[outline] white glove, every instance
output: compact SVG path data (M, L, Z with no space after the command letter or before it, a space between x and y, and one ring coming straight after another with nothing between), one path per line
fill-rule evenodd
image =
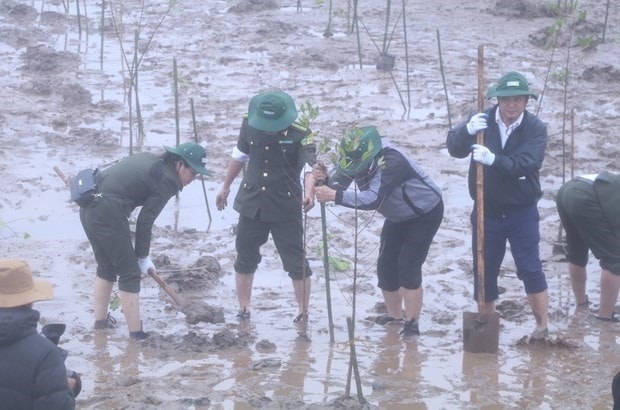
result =
M467 124L467 129L470 135L474 136L479 131L483 130L487 128L487 122L488 114L484 113L478 113L473 116Z
M143 258L138 258L138 262L140 270L143 275L147 274L149 269L151 269L155 270L155 267L153 263L149 257L148 256Z
M495 155L487 148L481 145L476 144L472 145L473 153L473 159L481 164L489 166L492 165L495 159Z

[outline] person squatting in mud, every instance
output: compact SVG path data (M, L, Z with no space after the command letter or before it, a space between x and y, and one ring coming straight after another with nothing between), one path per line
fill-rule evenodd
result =
M31 267L25 261L18 259L0 259L0 408L15 410L45 409L56 410L67 410L75 408L75 398L81 390L81 379L77 373L67 371L61 351L54 343L42 334L37 333L37 325L41 314L32 307L34 302L53 299L53 289L50 283L44 280L33 280Z
M556 199L557 208L566 236L566 254L571 285L576 300L577 308L588 308L589 302L586 292L588 254L590 250L598 260L601 268L600 283L600 305L597 318L604 321L619 322L614 311L620 288L620 175L604 171L598 174L584 175L567 182L559 189Z
M198 174L211 175L205 167L206 153L203 147L196 143L188 142L175 147L164 147L166 152L162 155L146 152L127 157L100 172L98 178L98 193L90 203L80 208L80 220L93 250L97 265L94 293L95 330L113 327L115 320L107 313L114 283L118 279L122 308L131 338L140 340L149 337L143 330L140 318L139 297L141 275L147 274L149 269L156 269L149 256L153 223L169 200L195 179ZM141 209L137 217L135 232L135 248L132 242L128 218L134 209L140 205Z
M237 143L232 155L221 189L216 198L217 209L222 210L226 207L231 185L243 168L247 167L232 206L239 214L236 236L236 259L234 264L237 296L239 304L239 320L249 320L251 313L251 298L254 275L261 260L260 247L266 243L270 233L278 251L284 269L292 280L298 311L294 323L307 321L312 271L305 257L303 238L303 224L302 211L309 211L314 205L314 181L309 164L313 162L316 149L310 137L311 131L295 122L298 115L292 96L280 91L273 91L258 94L251 98L247 116L243 119ZM303 188L300 176L303 171Z
M313 171L315 181L327 184L316 186L315 193L317 200L322 203L332 201L338 205L363 210L375 210L386 217L380 235L380 246L377 264L378 286L382 291L388 315L379 319L379 323L404 322L402 336L419 336L419 321L423 301L422 266L426 259L431 243L442 221L444 208L441 190L424 170L401 150L382 139L374 125L351 129L341 140L339 146L341 156L331 175L327 177L326 167L321 163L314 164ZM350 184L355 181L359 193L349 189Z
M506 240L510 242L511 251L516 265L518 278L523 281L528 300L537 322L532 338L544 338L548 336L548 297L547 284L539 253L540 240L538 202L542 196L539 173L545 154L547 138L546 125L525 108L530 96L537 100L537 95L531 92L526 79L519 72L509 72L500 78L499 82L488 90L487 98L497 97L497 105L474 115L467 121L451 129L447 136L447 147L451 157L464 158L471 154L468 182L470 196L474 201L474 208L471 214L472 232L473 270L477 272L476 244L477 226L476 197L477 163L483 164L484 186L484 251L485 303L481 314L492 314L495 309L495 300L499 298L498 281L500 269L506 250ZM475 144L477 131L484 131L484 145ZM474 275L474 289L477 289L477 275ZM474 299L478 298L475 290Z

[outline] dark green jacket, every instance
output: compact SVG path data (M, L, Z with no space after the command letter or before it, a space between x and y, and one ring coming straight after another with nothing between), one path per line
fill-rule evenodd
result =
M314 152L314 145L308 142L306 138L311 132L296 124L291 125L287 130L276 135L271 135L249 126L244 118L236 147L243 153L249 154L249 160L245 174L234 202L234 209L242 215L252 219L257 218L265 222L275 222L295 219L301 216L303 196L303 190L300 180L300 174L306 162L311 164Z
M100 193L104 196L116 198L122 201L127 219L135 208L141 206L136 222L135 245L135 252L138 257L148 256L150 248L151 232L154 222L171 197L183 189L179 181L177 173L172 163L165 163L154 153L142 153L127 157L101 172L101 178L98 184Z
M604 214L611 226L613 226L616 232L620 232L620 174L617 175L604 171L599 173L594 183L595 191Z

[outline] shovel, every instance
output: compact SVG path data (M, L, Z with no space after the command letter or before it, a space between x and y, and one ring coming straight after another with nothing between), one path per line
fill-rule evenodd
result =
M484 165L476 163L476 223L477 231L476 240L477 276L477 292L478 312L463 312L463 331L464 351L472 353L494 353L498 352L499 336L499 314L495 312L487 314L483 313L485 304L484 285L484 273L485 269L484 262L484 218L483 169ZM483 47L481 44L478 48L478 112L483 112L484 108L483 93L484 80L483 71ZM484 131L478 131L477 136L477 144L484 145Z
M178 295L165 281L165 280L158 275L153 268L148 269L148 273L160 286L173 300L178 307L183 307L185 303Z

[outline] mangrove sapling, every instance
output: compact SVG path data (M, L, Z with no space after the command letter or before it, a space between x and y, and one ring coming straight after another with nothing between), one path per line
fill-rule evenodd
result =
M106 1L101 1L101 10L100 31L100 70L104 71L103 70L104 45L104 36L105 14Z
M328 38L333 36L331 29L332 18L333 0L329 0L328 17L327 27L326 28L323 34L324 37Z
M209 223L207 227L207 231L209 231L212 222L212 218L209 204L207 196L206 188L203 176L200 176L201 183L207 211L209 220ZM197 127L193 99L190 99L191 109L192 120L194 140L197 144L199 142Z
M12 224L22 219L17 219L7 222L1 219L0 220L0 238L8 238L11 236L16 236L20 235L24 239L30 238L30 234L26 232L20 233L13 229L11 225ZM9 231L9 236L5 236L5 232ZM27 219L30 223L35 221L31 219Z
M176 146L180 145L180 136L179 113L179 103L178 82L178 78L177 61L175 56L173 59L173 89L174 97L175 119L175 126Z
M447 108L447 117L448 121L449 129L452 129L450 106L445 76L441 48L441 44L439 30L438 28L436 31L437 36L438 50L440 69L446 102Z
M610 4L610 0L607 0L606 5L605 15L603 29L602 38L601 42L604 43L605 41L606 31L608 22L609 10Z
M113 2L110 2L110 9L112 22L115 30L121 51L123 66L127 66L129 71L129 87L126 93L129 108L130 156L133 151L133 122L132 107L131 102L133 93L135 96L138 127L138 144L141 145L144 140L144 132L142 124L138 87L138 71L142 61L149 49L153 39L163 22L177 2L177 0L169 0L167 7L157 22L151 34L147 38L146 43L141 49L139 46L139 39L144 27L143 20L145 13L146 1L142 0L138 19L136 24L137 28L134 32L134 43L133 62L129 64L128 57L123 44L124 23L122 18L124 9L121 1L119 14L121 19L117 24ZM126 72L123 69L123 78ZM140 48L141 52L137 53Z
M328 326L331 344L335 342L331 295L331 291L327 237L326 217L325 210L325 204L321 202L320 206L321 212L323 252L324 270L326 291L326 295L328 318ZM311 130L311 122L316 119L319 113L319 108L306 101L300 105L300 114L298 120L301 126ZM306 254L307 244L306 240L307 224L307 218L304 213L304 257ZM307 138L307 143L314 143L314 138L318 135L318 131L313 130ZM329 148L325 143L321 143L315 155L323 153L322 149ZM316 162L316 158L311 162Z

